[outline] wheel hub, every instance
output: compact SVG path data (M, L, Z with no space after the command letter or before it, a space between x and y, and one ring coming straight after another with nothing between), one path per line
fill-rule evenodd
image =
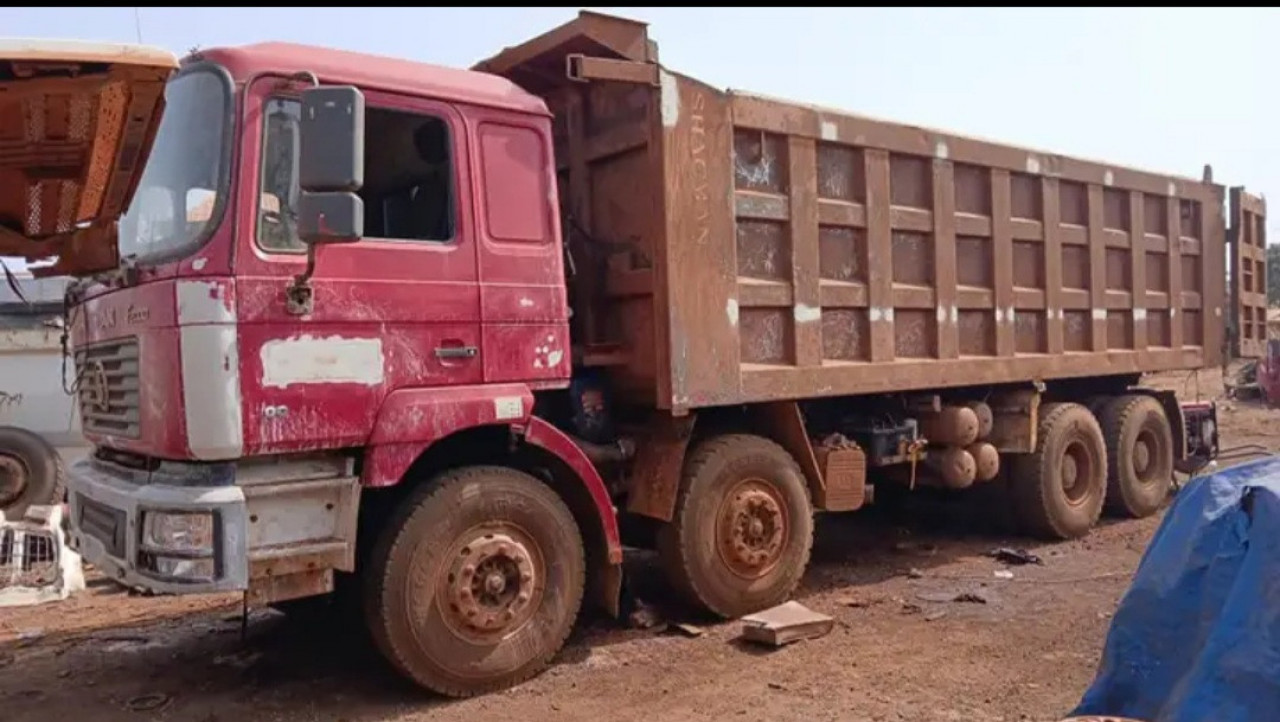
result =
M1062 465L1062 481L1064 488L1069 489L1075 485L1078 475L1078 466L1074 457L1070 455L1066 455L1063 460Z
M1089 496L1089 489L1097 471L1096 462L1085 443L1077 439L1067 444L1060 465L1061 483L1067 503L1073 505L1082 504Z
M1134 446L1133 453L1133 459L1134 471L1140 476L1145 475L1150 467L1152 454L1146 439L1139 438Z
M446 584L446 594L452 626L472 634L489 635L502 633L519 626L531 616L540 595L537 562L527 545L515 536L502 533L486 533L483 537L461 546L454 558Z
M25 490L28 482L28 473L25 465L18 459L5 454L0 454L0 509L17 500Z
M727 497L721 511L719 528L720 552L725 562L735 573L748 578L756 578L767 572L780 559L786 536L785 517L782 504L772 489L760 481L749 481L740 486L734 493Z

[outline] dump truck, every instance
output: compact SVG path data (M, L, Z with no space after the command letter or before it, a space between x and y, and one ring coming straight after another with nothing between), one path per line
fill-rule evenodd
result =
M1058 540L1086 535L1103 511L1142 517L1160 509L1175 469L1204 464L1218 449L1214 407L1141 386L1143 373L1216 366L1263 335L1263 204L1212 182L1139 171L711 87L664 67L643 23L588 13L465 70L281 42L196 51L180 62L160 53L64 45L10 49L2 82L5 181L26 184L0 208L9 220L0 252L53 258L48 271L77 276L67 300L83 429L96 450L68 472L71 542L106 577L157 593L243 592L251 605L282 605L332 593L357 602L377 647L408 679L444 695L465 696L505 687L535 675L559 651L585 602L619 613L624 545L655 547L675 593L711 615L732 618L786 601L806 571L817 513L847 512L926 486L957 494L985 487L1028 533ZM1227 292L1227 240L1238 250Z

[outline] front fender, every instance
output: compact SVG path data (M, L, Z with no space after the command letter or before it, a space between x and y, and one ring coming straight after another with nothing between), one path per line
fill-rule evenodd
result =
M559 462L563 469L556 476L564 497L567 485L578 485L583 493L568 490L570 504L580 524L593 524L603 545L593 575L593 594L604 609L615 616L619 615L623 552L616 514L603 479L583 451L562 431L532 414L533 393L522 384L463 387L407 389L392 392L384 402L367 445L361 480L369 488L397 485L411 467L432 445L456 433L482 426L502 426L516 430L526 445Z
M531 415L534 401L532 393L524 384L500 384L496 385L402 389L394 391L387 396L380 409L367 445L362 474L362 483L369 487L384 487L398 484L415 460L432 444L457 432L481 426L498 425L524 425Z
M537 417L530 417L524 425L523 433L525 442L538 447L565 463L587 490L595 507L596 515L600 519L602 536L607 546L608 558L611 564L621 564L623 553L615 510L603 480L594 466L582 450L568 436L552 425Z

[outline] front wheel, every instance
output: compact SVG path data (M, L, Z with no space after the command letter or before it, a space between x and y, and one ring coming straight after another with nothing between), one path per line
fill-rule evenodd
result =
M585 557L579 529L568 507L549 487L525 473L503 467L473 467L447 472L413 494L383 533L371 560L365 602L366 619L377 647L398 670L422 686L450 697L465 697L509 687L538 674L562 647L574 624L583 598Z
M796 588L807 566L812 544L813 518L805 480L795 460L783 448L768 439L747 435L726 435L707 440L695 448L685 464L674 519L658 532L658 551L669 580L687 600L720 617L733 618L765 609L785 601Z

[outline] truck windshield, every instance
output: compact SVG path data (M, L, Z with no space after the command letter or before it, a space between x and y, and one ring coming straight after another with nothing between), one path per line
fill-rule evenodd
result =
M131 257L141 262L166 260L192 252L207 239L218 224L228 187L227 126L230 121L231 85L224 72L212 65L187 70L170 81L165 91L165 109L150 156L129 209L120 221L119 250L122 258Z

